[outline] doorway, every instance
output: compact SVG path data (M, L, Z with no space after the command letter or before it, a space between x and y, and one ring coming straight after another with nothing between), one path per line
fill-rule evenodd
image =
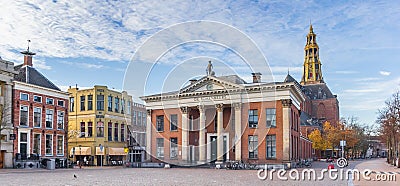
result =
M4 168L3 167L4 162L3 164L4 161L4 152L6 151L0 151L0 169Z
M97 166L103 166L103 155L96 155L97 161Z
M215 162L217 159L217 138L216 134L209 134L209 138L208 138L210 142L211 143L207 144L208 148L207 148L209 153L208 156L208 160L209 158L210 162ZM229 157L228 145L228 135L230 134L224 134L223 139L223 152L224 152L223 156L223 160L224 162L227 161L227 157Z

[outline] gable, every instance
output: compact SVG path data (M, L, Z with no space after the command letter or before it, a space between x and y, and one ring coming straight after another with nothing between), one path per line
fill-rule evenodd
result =
M206 76L189 85L182 89L181 88L181 93L195 92L198 91L217 90L232 89L236 89L243 88L243 86L238 84L233 83L226 81L223 80L216 77L210 76Z

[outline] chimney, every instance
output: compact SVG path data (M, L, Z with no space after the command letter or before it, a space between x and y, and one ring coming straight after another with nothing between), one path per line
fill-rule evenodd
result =
M32 65L32 56L37 54L29 51L29 46L30 40L28 40L28 47L26 51L23 51L19 53L24 54L24 62L23 64L24 66L27 65L32 67L33 63Z
M261 81L261 75L263 75L259 72L255 73L252 73L253 81L253 83L260 83Z

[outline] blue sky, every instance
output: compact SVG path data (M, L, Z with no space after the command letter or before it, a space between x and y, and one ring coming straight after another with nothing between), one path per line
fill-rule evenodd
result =
M377 109L383 107L385 100L400 87L400 82L400 3L396 1L281 1L161 1L89 1L85 2L56 0L50 1L1 1L0 24L0 56L4 59L20 64L24 58L18 52L26 49L27 39L31 39L31 50L37 53L34 59L34 66L65 91L68 86L90 87L96 84L106 85L111 88L122 89L125 71L136 50L154 34L172 25L193 20L206 20L220 22L237 28L253 40L265 56L276 81L282 81L287 73L288 67L293 77L300 81L304 54L303 50L310 20L317 35L324 78L331 89L339 97L341 117L356 116L364 123L371 123L375 121ZM223 47L206 43L191 43L174 48L159 59L158 74L171 74L171 69L183 69L169 77L173 83L178 76L182 79L161 90L166 90L182 87L182 82L188 81L187 77L199 77L204 74L208 58L214 61L216 75L226 75L231 72L238 73L248 80L250 75L248 70L233 69L225 67L234 67L242 61L234 52ZM153 75L152 81L164 81L161 76ZM158 91L159 87L151 87L151 81L149 87L152 93ZM140 67L147 64L134 64L140 75ZM178 65L187 60L187 67ZM134 88L136 80L130 80ZM138 85L137 89L144 89Z

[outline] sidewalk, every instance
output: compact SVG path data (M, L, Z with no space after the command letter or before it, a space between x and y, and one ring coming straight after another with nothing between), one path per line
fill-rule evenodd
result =
M355 168L359 170L360 172L366 169L370 169L373 173L368 176L372 179L370 180L364 180L360 174L360 181L354 180L353 183L354 185L358 185L362 186L367 185L379 186L383 186L400 185L400 169L386 163L386 159L384 158L379 158L381 159L376 159L368 161L358 164ZM375 179L377 179L376 175L377 175L383 179L389 175L395 175L395 181L387 181L389 180L384 181L382 180L378 181Z

